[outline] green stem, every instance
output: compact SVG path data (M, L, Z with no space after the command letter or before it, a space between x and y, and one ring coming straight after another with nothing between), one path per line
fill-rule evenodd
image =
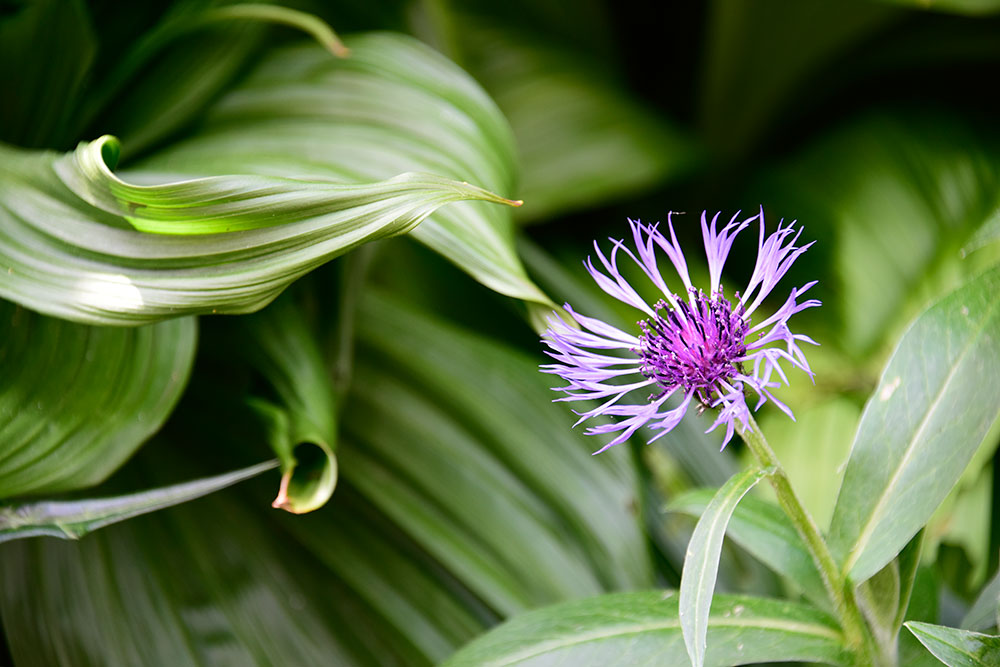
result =
M876 665L878 651L871 633L863 618L855 597L853 588L843 576L816 524L797 497L784 470L753 417L749 415L746 429L736 420L737 431L762 467L772 467L773 471L769 478L777 496L779 504L804 541L818 569L845 635L846 642L867 664Z

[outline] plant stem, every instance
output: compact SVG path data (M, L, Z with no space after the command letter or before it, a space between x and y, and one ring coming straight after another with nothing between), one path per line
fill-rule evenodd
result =
M796 496L784 470L753 417L749 415L746 429L736 420L737 431L762 467L772 467L773 471L769 478L777 496L779 504L805 543L818 569L845 635L846 643L864 660L862 664L877 665L879 653L873 637L864 620L856 600L853 588L843 576L815 522Z

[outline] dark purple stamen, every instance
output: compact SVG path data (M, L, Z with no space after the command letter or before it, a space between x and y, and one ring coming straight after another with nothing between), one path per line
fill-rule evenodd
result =
M719 290L713 297L692 290L694 304L687 301L679 302L679 308L675 309L661 299L655 306L655 318L638 322L641 329L639 354L642 362L640 370L645 377L656 380L662 391L650 398L654 400L678 385L695 392L700 401L706 405L710 403L712 393L719 388L718 382L728 380L738 373L737 360L746 356L747 348L745 342L749 326L743 318L743 306L740 302L735 311Z

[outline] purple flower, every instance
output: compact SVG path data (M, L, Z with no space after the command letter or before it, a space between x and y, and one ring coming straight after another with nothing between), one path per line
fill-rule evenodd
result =
M542 371L558 375L569 384L556 389L568 395L558 401L601 400L601 405L580 414L579 423L602 414L622 419L587 429L587 435L618 433L599 453L626 440L642 425L660 431L650 442L673 430L695 398L701 405L720 409L710 431L725 423L723 449L732 437L737 419L746 428L750 414L744 392L748 387L757 397L756 412L768 399L794 419L790 409L772 395L771 389L789 381L779 362L783 360L813 376L798 342L818 344L807 336L790 332L787 320L797 312L821 304L816 300L797 301L816 281L793 289L783 305L773 314L756 322L751 318L795 260L813 244L795 246L801 232L790 223L765 236L763 209L759 214L738 223L736 214L721 231L717 231L718 213L709 222L704 212L701 222L710 280L708 294L692 285L685 260L668 215L669 239L654 226L629 220L635 252L622 241L614 241L608 258L595 241L595 253L605 271L596 268L589 257L585 266L603 291L644 313L636 335L573 311L568 303L564 307L580 326L579 330L554 316L542 337L556 363L543 366ZM719 279L736 235L758 219L760 228L756 265L745 290L727 297ZM618 266L619 252L626 254L661 292L663 298L650 306L624 278ZM686 299L673 292L667 285L656 263L661 252L670 260L686 292ZM653 393L644 401L623 403L622 399L645 387ZM681 400L675 408L666 406L667 399L676 395Z

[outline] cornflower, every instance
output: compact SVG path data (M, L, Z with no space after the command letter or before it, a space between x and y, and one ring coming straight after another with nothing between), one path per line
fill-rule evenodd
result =
M672 213L668 215L669 240L656 226L629 220L635 252L621 240L609 239L613 245L607 258L595 240L595 253L604 271L596 268L589 256L584 266L604 292L642 312L646 318L637 322L638 336L574 311L568 303L563 307L580 328L573 327L558 316L551 317L543 338L555 363L542 366L542 371L560 376L568 385L555 389L567 394L556 401L603 401L600 405L580 414L576 424L601 415L620 419L586 429L587 435L618 434L595 454L625 441L643 425L657 432L649 443L673 430L695 400L703 407L718 409L717 417L707 432L726 425L722 448L731 440L737 421L747 429L750 412L746 400L747 388L758 397L754 412L769 400L794 420L793 412L770 391L789 382L780 362L784 361L814 377L799 343L818 344L806 335L792 333L787 324L791 315L821 304L816 300L798 301L817 281L793 289L783 305L770 316L754 323L752 317L796 259L812 245L795 246L802 229L780 222L776 231L766 237L763 210L757 215L738 222L739 212L718 232L718 213L709 221L705 212L700 220L711 284L707 293L693 286L672 223ZM755 221L760 221L756 265L745 289L728 298L721 283L722 270L736 236ZM659 290L663 297L650 306L624 278L618 267L619 253L625 253ZM666 283L658 267L657 254L665 254L682 282L687 298L675 294ZM644 401L634 403L634 392L650 387L653 393ZM680 400L674 407L666 403L675 394Z

